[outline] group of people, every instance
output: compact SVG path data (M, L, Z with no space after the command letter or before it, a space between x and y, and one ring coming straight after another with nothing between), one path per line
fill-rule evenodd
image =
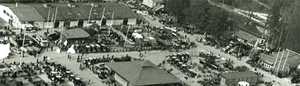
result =
M224 51L227 53L234 55L238 57L241 57L249 55L250 52L252 48L251 46L240 43L230 43L229 45L224 48Z
M80 64L80 69L90 68L94 65L101 63L114 62L130 61L132 60L132 57L128 55L120 57L115 57L114 55L110 55L109 54L105 55L102 55L102 57L94 57L94 58L92 57L84 59L81 58L83 57L78 56L77 58L77 62L82 62L81 66Z
M195 77L197 75L192 69L192 65L188 63L191 61L191 56L187 53L178 53L176 54L175 54L167 56L167 62L174 66L174 67L178 69L182 72L186 74L187 76L191 77Z
M16 63L16 62L9 64L5 64L8 69L4 71L2 71L1 80L0 78L1 82L0 85L7 85L11 86L12 82L15 82L16 86L28 86L26 85L31 84L34 86L55 86L64 84L68 84L72 86L86 86L86 83L84 82L77 76L64 66L60 65L62 64L57 64L53 62L41 61L36 62L38 63Z
M252 47L249 45L241 42L236 39L224 40L219 40L212 38L214 37L207 36L204 38L202 38L201 42L202 42L207 45L221 47L223 50L225 52L232 55L239 57L241 57L249 55L249 54L251 51Z
M102 44L99 44L96 43L92 44L75 44L74 48L77 54L78 53L90 53L105 52L109 52L110 51L109 48Z
M110 55L109 54L105 55L102 55L102 57L92 58L83 59L79 57L77 59L78 62L82 62L80 66L80 69L84 69L87 68L94 72L94 73L98 75L98 76L101 80L105 80L104 84L105 83L113 86L116 86L116 81L111 78L111 77L114 73L113 71L109 70L110 69L106 67L104 63L113 62L122 62L131 61L133 60L131 56L127 55L120 57L115 57L114 55Z
M97 74L100 79L105 80L103 79L108 79L110 75L111 77L113 74L113 72L106 67L105 68L105 64L98 64L100 65L95 65L90 69L96 74Z

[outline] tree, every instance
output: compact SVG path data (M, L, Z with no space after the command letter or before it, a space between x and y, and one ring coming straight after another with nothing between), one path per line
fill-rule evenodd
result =
M231 60L226 60L224 64L224 67L229 68L231 71L234 67L233 66L233 61Z
M243 72L249 71L249 68L245 66L237 66L235 69L236 71Z
M215 64L216 62L216 57L214 56L207 56L205 59L205 60L207 63L208 64Z
M300 14L299 9L300 11L300 5L299 7L300 1L298 0L292 0L294 1L288 0L286 1L284 0L281 1L287 3L283 5L284 11L283 13L282 11L282 19L284 22L285 27L284 28L286 31L287 32L283 40L281 41L285 41L283 43L283 47L297 52L300 53L300 43L299 45L300 40L299 38L300 26L299 22ZM290 1L292 2L287 2ZM291 3L293 4L290 4Z
M169 11L171 15L175 15L178 19L183 19L184 15L183 14L183 10L187 8L188 7L189 7L190 2L189 1L191 0L169 0L166 2L166 6L168 13Z
M212 5L206 0L168 0L167 4L167 8L172 14L178 18L178 23L182 24L183 25L189 25L191 24L196 26L196 29L193 30L198 31L203 31L213 35L217 37L221 36L226 31L230 29L234 25L232 19L231 21L229 13L222 9L218 7Z

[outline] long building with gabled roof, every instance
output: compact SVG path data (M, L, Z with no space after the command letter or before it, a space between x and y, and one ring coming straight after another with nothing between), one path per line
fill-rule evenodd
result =
M124 5L116 3L77 3L73 4L67 3L54 3L56 4L50 3L46 4L34 3L29 3L27 4L0 4L0 17L2 25L10 25L16 28L25 28L24 24L28 25L29 24L36 27L43 28L48 28L71 27L77 26L81 27L86 26L91 22L103 25L123 25L121 24L130 25L135 25L137 21L138 17L138 15L132 11L129 7L127 7ZM101 21L102 18L102 23Z

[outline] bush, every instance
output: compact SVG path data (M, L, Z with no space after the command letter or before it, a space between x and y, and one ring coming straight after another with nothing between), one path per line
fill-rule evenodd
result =
M249 71L249 68L245 66L238 66L234 69L237 71L242 72Z

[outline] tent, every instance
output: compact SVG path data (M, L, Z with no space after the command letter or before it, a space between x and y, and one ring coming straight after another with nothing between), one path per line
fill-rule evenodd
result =
M141 34L137 33L132 33L132 36L137 39L142 39L143 37Z
M72 46L67 50L67 53L75 54L76 52L74 48L74 45L70 45Z
M0 60L8 57L10 52L11 52L10 49L10 44L8 43L6 44L0 44L0 52L1 52L0 56Z

